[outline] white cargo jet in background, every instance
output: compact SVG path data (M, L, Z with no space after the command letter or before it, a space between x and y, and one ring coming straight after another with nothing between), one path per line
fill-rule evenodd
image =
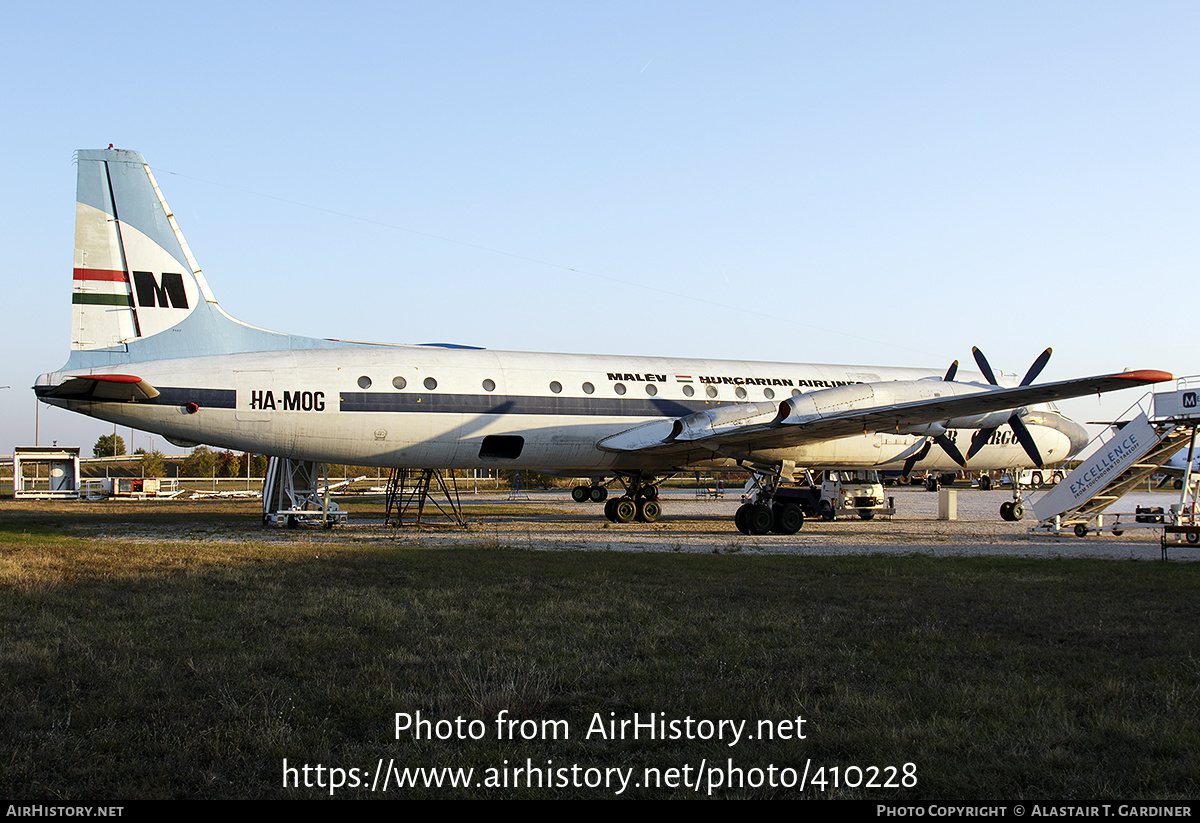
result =
M956 365L946 372L901 368L643 357L500 352L452 346L366 344L277 333L244 324L221 311L145 161L136 151L79 150L70 355L65 367L37 378L35 393L44 402L163 436L177 445L208 445L299 460L414 469L491 468L531 469L593 479L592 499L605 499L604 477L618 477L626 495L609 500L604 511L611 521L656 520L661 514L655 481L680 470L744 468L762 481L758 500L739 509L737 524L744 531L794 533L804 520L795 504L775 503L775 489L799 468L886 468L911 470L1008 469L1065 461L1088 442L1085 429L1048 406L1036 404L1172 379L1166 372L1145 370L1033 385L1050 354L1041 355L1018 386L1002 387L978 350L981 374L956 382Z

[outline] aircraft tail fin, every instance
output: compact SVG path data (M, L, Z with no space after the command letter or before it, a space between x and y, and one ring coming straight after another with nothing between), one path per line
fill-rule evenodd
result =
M116 347L166 331L187 319L203 303L216 302L147 164L138 152L109 149L77 151L78 174L72 300L72 351L86 351Z
M290 335L250 326L228 315L219 307L148 165L139 152L112 149L76 151L78 174L72 299L71 350L67 369L100 368L147 360L306 348L346 347L355 344Z

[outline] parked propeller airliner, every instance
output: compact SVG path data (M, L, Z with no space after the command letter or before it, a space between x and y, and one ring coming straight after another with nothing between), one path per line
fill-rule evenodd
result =
M656 479L681 470L743 467L762 482L757 502L742 507L736 520L743 531L794 533L804 520L795 504L775 504L775 488L800 468L886 468L930 471L1016 468L1064 461L1087 444L1087 431L1046 404L1051 401L1168 380L1166 372L1143 370L1034 385L1050 351L1046 350L1017 386L1001 386L980 352L975 353L982 374L956 381L956 364L945 374L922 369L717 360L503 352L441 345L382 345L303 337L264 330L235 320L221 310L142 156L134 151L79 150L70 355L62 369L38 377L35 388L39 400L122 425L156 433L181 446L199 443L299 460L415 469L484 467L540 470L593 479L591 499L605 499L604 478L618 477L626 495L608 500L605 515L617 522L658 519Z

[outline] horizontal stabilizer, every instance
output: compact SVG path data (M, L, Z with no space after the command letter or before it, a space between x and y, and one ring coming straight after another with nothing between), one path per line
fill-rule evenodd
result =
M160 392L144 380L136 376L116 374L105 374L69 378L59 385L48 388L38 387L39 397L51 397L75 400L87 400L99 402L134 402L151 400L159 396Z

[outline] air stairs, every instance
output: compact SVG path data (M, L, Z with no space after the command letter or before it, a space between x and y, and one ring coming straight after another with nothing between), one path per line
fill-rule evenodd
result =
M1200 527L1196 520L1197 478L1189 472L1196 444L1196 432L1200 419L1196 389L1179 388L1173 392L1150 393L1140 400L1123 417L1137 410L1137 418L1114 428L1092 441L1099 444L1084 461L1053 488L1032 501L1032 508L1039 521L1037 528L1059 533L1069 528L1081 538L1092 531L1111 530L1115 536L1130 528L1162 528L1164 559L1169 534L1185 537L1189 543L1200 543ZM1189 447L1188 468L1184 474L1180 504L1166 512L1108 513L1108 509L1126 494L1145 486L1153 475L1160 473L1163 466L1184 447ZM1195 377L1178 381L1181 388Z

